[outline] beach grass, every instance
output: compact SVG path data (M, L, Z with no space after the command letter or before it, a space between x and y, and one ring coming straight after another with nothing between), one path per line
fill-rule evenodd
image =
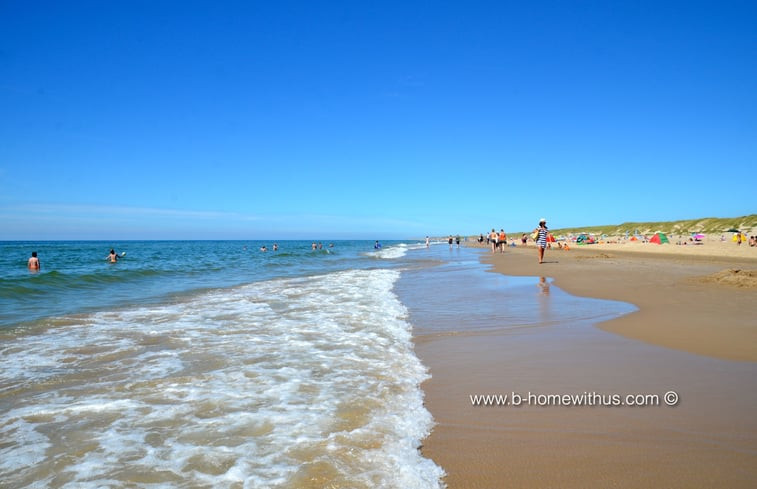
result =
M584 233L602 235L649 234L657 232L674 235L683 235L692 233L719 234L725 233L732 229L738 229L748 234L757 227L757 213L739 217L723 218L709 217L694 219L671 221L645 222L626 222L619 224L614 224L550 229L554 235L574 235ZM531 232L530 231L520 231L511 234L518 234L524 232Z

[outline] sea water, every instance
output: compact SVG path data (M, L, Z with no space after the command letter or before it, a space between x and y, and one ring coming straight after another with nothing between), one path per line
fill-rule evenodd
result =
M0 243L0 487L97 488L101 487L314 488L442 488L443 469L419 453L419 447L434 425L424 405L420 384L430 376L413 351L413 334L489 326L482 318L497 318L497 325L547 325L558 320L533 293L536 278L517 279L484 272L477 251L411 242L389 242L376 251L373 241L337 241L312 251L310 242L282 241L275 253L270 242L210 241L136 242L98 242ZM581 306L564 294L552 293L551 308L584 320L597 319L596 304ZM31 251L37 251L43 268L31 273L24 266ZM126 255L115 265L104 260L110 248ZM611 307L601 311L601 319L627 311Z
M420 244L392 242L375 251L373 241L334 242L312 251L310 242L281 242L275 253L270 242L95 242L3 243L0 248L0 485L5 487L205 487L285 488L306 487L439 487L442 470L417 450L432 426L431 415L424 409L420 384L429 374L413 352L412 333L406 309L392 290L403 268L408 266L407 252ZM37 251L43 268L37 274L27 271L24 263L32 250ZM115 265L104 260L111 247L127 254ZM258 251L264 243L271 252Z

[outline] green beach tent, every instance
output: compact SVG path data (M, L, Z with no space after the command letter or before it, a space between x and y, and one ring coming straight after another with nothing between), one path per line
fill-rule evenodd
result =
M651 238L649 242L658 244L669 243L667 236L663 233L658 232Z

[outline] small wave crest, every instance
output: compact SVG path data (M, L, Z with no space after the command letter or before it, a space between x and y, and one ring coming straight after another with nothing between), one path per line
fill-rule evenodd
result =
M426 245L399 243L401 244L392 245L369 253L369 255L379 259L388 260L392 260L401 258L405 256L409 250L420 249Z

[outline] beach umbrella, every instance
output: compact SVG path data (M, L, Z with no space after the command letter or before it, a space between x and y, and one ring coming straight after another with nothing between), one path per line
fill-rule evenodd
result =
M705 238L705 235L700 233L698 233L693 236L696 240L703 239Z
M733 228L730 229L725 232L736 232L736 233L740 232L740 230Z

